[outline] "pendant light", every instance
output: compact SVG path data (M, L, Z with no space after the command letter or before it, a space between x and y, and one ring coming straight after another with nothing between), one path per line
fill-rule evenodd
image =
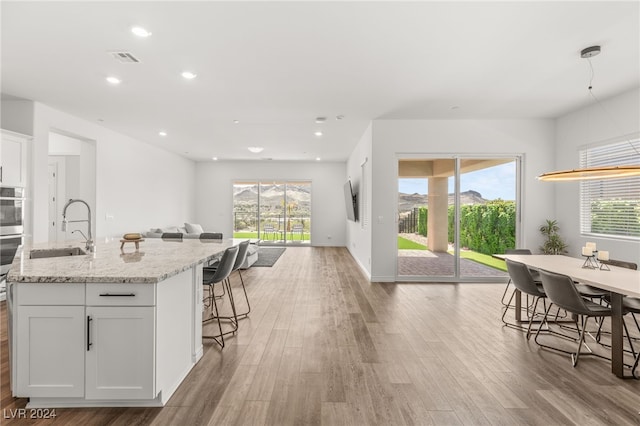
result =
M589 180L618 179L636 176L640 176L640 164L629 165L583 168L550 172L537 176L537 179L543 181L570 181ZM601 51L601 46L593 46L585 48L581 52L581 58L589 59L594 56L598 55ZM602 105L592 92L591 83L588 88L590 96L604 109ZM630 141L627 141L636 153L640 154ZM592 71L592 79L593 77L593 69Z

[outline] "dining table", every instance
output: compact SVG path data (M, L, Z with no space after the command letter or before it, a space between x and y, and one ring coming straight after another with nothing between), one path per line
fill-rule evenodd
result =
M534 270L544 270L569 276L573 281L585 284L611 292L610 302L612 311L611 322L611 367L612 373L621 378L627 378L624 373L623 324L623 296L640 298L640 271L609 265L598 267L586 267L586 258L578 258L562 255L520 255L512 254L504 255L500 254L493 257L519 262ZM521 309L520 292L517 292L516 320L521 321Z

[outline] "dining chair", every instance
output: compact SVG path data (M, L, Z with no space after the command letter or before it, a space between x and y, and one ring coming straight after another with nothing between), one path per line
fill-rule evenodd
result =
M569 276L555 273L543 270L540 270L540 275L545 294L551 303L547 307L543 321L548 324L547 319L550 311L553 305L563 309L570 313L574 314L575 326L579 332L577 352L571 352L555 347L543 344L538 341L539 334L542 327L538 328L534 339L537 344L543 348L549 349L571 355L572 363L573 367L577 366L583 343L589 351L586 355L592 355L606 359L610 359L595 353L588 347L584 341L584 337L588 319L594 317L607 317L612 315L611 309L583 298L577 290L573 280Z
M635 315L636 314L640 314L640 299L631 297L623 297L623 313L630 313L634 321L639 332L640 332L640 325ZM632 367L632 374L636 379L640 379L640 373L637 371L640 360L640 349L634 354L635 358L634 363ZM627 335L629 335L627 329ZM632 348L633 351L633 345Z
M273 225L268 224L264 224L266 225L263 225L263 234L268 237L269 233L270 234L272 235L272 239L275 240L276 230Z
M506 249L504 254L510 255L508 254L521 255L531 255L532 253L530 249L517 249ZM507 294L509 288L512 282L511 278L510 278L504 290L501 300L502 305L507 306L511 306L505 302L505 298ZM540 282L539 276L537 271L530 270L535 281Z
M300 242L304 241L303 240L304 234L304 229L302 224L294 224L291 229L290 233L291 239L292 242L293 240L293 235L295 234L299 234L300 236Z
M215 271L208 271L203 267L203 285L208 286L208 296L203 300L208 300L208 304L204 306L212 307L210 315L202 321L206 323L213 320L217 320L219 334L211 335L204 335L201 337L213 339L221 348L224 348L224 336L230 334L235 334L238 328L236 323L238 323L233 296L230 286L228 284L228 278L234 266L238 253L238 246L233 246L226 249ZM219 312L218 307L214 293L214 286L220 282L223 287L227 287L226 295L228 294L232 316L221 316ZM223 332L221 319L231 319L231 330Z
M523 293L534 297L533 308L530 313L527 306L527 311L529 319L526 336L529 340L531 333L531 329L536 313L537 306L540 299L545 299L546 295L541 283L535 281L530 270L525 264L507 259L506 262L510 280L516 289ZM504 307L504 311L502 316L502 320L505 325L515 328L522 329L524 328L516 324L508 323L505 319L506 314L516 293L514 290L508 302Z
M640 314L640 299L633 297L624 296L623 299L623 316L630 314L639 332L640 332L640 324L635 314ZM640 373L637 372L637 368L640 360L640 350L636 351L633 342L634 338L630 334L626 322L623 322L623 327L630 347L630 351L634 358L634 363L632 367L632 373L636 378L640 378ZM638 266L637 263L626 261L611 259L600 262L604 264L633 270L637 270ZM597 335L597 341L600 342L600 337L603 332L602 329L603 322L601 322ZM606 295L605 300L610 305L610 297Z

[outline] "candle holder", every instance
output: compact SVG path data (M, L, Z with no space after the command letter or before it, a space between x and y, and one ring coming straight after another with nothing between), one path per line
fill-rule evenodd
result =
M598 269L599 267L598 262L595 255L593 254L591 255L582 255L586 258L584 263L581 268L590 269Z
M599 269L605 271L610 271L610 269L606 263L602 261L600 261L600 264Z

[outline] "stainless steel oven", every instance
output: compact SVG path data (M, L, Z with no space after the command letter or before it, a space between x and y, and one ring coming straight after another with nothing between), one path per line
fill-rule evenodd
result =
M8 272L15 255L18 248L23 242L23 235L6 235L4 236L0 236L0 258L1 262L0 271L0 275L4 275Z
M3 187L0 187L0 274L3 275L7 273L19 246L23 243L24 223L24 188L16 187Z
M0 236L10 235L23 234L24 230L24 216L23 212L24 200L24 188L16 187L0 187Z

